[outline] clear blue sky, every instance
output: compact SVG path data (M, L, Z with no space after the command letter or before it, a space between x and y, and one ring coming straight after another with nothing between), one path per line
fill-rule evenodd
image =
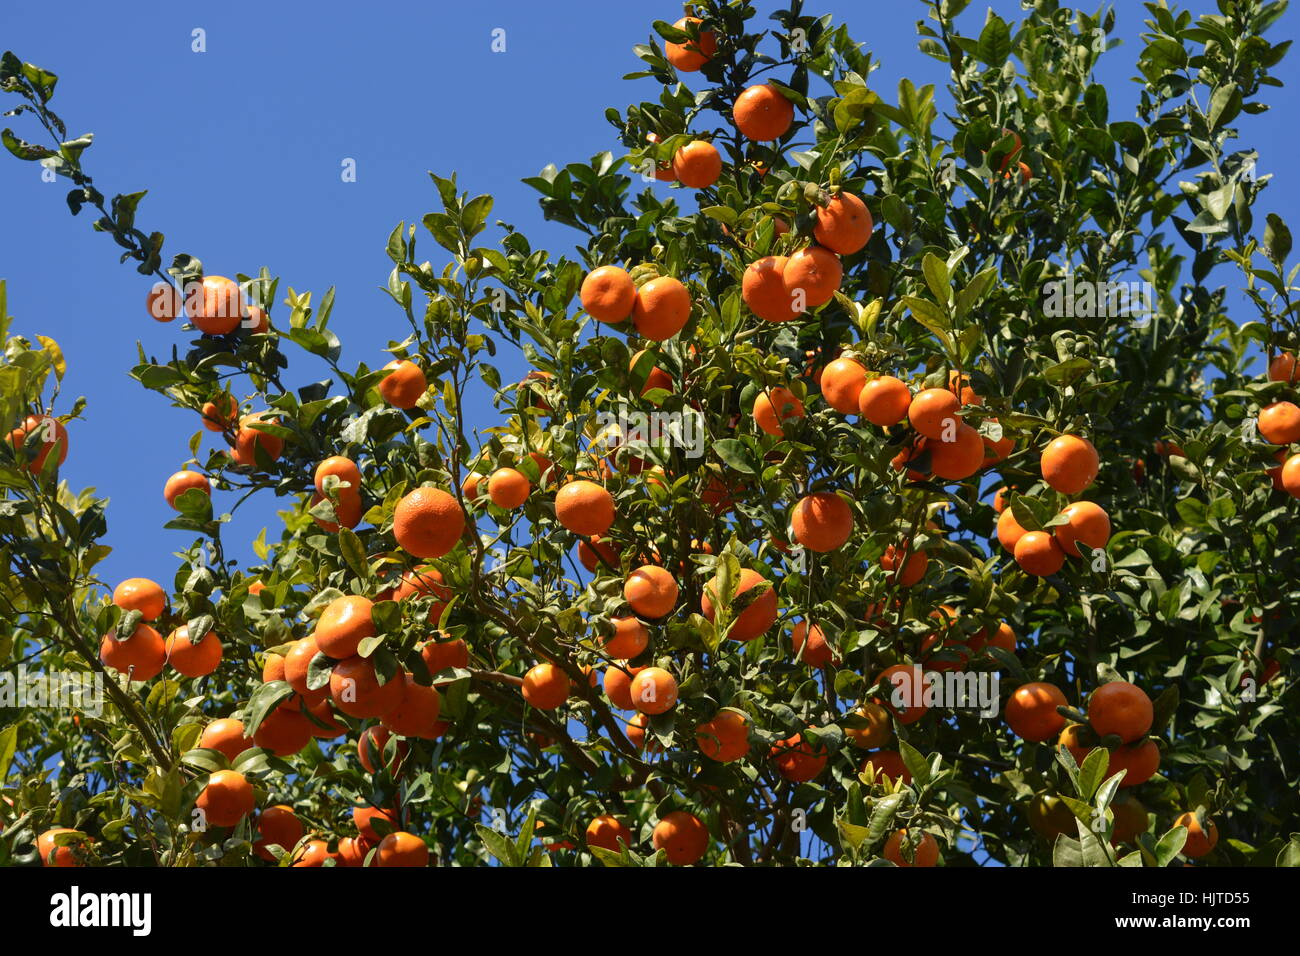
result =
M639 66L630 47L646 39L652 19L676 20L681 5L634 0L447 3L315 3L109 4L79 0L57 7L9 2L0 9L0 46L61 76L53 106L74 134L96 132L84 163L104 193L150 190L137 215L142 228L166 233L165 253L191 252L214 274L255 273L263 264L296 290L338 288L332 326L345 342L343 365L382 362L381 347L406 333L401 313L379 288L390 270L383 243L398 220L416 221L437 202L426 171L459 172L462 188L496 195L494 216L520 227L536 247L569 251L580 234L542 220L532 190L518 182L551 162L561 164L619 147L602 111L656 96L654 81L618 79ZM188 455L185 442L198 426L194 413L173 409L128 378L140 339L148 353L163 356L187 342L178 325L155 324L143 310L148 281L117 261L117 246L64 206L67 182L42 183L38 166L0 155L0 201L6 233L0 278L6 278L15 333L51 335L62 344L70 366L60 413L81 393L90 399L85 421L71 426L71 453L61 473L74 489L92 485L111 499L108 542L115 550L99 569L109 585L134 574L169 582L189 533L162 530L171 513L162 497L162 483ZM915 50L915 23L925 12L920 3L810 0L809 12L830 12L883 63L871 84L892 100L900 76L945 87L947 68ZM1280 173L1257 212L1296 210L1298 190L1291 167L1300 120L1292 89L1269 92L1273 111L1245 122L1245 141L1260 150L1259 173ZM1128 0L1118 4L1123 47L1108 55L1103 73L1115 118L1131 116L1142 7ZM274 538L281 502L268 495L246 504L225 536L233 555L266 524ZM324 365L289 344L292 385L324 377ZM977 2L961 17L967 33L978 33L986 5ZM1017 0L990 4L1008 20L1020 16ZM356 159L358 182L341 182L343 159ZM191 52L193 29L206 30L207 53ZM506 30L506 53L491 52L491 31ZM1294 34L1291 19L1283 19L1273 42ZM36 134L19 120L19 136Z

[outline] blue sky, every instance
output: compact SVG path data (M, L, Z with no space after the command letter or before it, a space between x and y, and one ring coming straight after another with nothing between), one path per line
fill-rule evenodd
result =
M0 13L0 45L61 76L53 106L74 134L97 133L84 162L105 194L150 190L137 215L142 228L166 233L166 256L183 251L199 256L212 274L254 273L264 265L298 291L338 287L332 326L345 342L343 365L381 364L388 339L404 337L405 321L380 287L390 270L383 243L398 220L414 221L436 206L427 170L458 174L463 188L497 197L491 220L504 219L553 252L571 251L581 234L541 219L534 191L519 182L552 161L561 165L618 146L602 111L656 96L655 82L618 79L639 66L630 47L645 40L653 18L677 19L681 5L636 0L451 3L257 3L108 5L81 1L49 7L8 3ZM108 584L137 574L168 582L190 534L162 529L172 514L162 498L162 483L188 456L186 442L199 423L128 379L139 339L150 354L165 356L188 341L178 326L153 323L143 308L149 281L117 262L117 247L64 205L67 182L42 183L38 167L0 156L0 201L7 236L1 269L17 334L49 334L62 344L70 366L59 413L82 393L90 400L85 420L71 427L71 452L62 473L73 488L92 486L111 499L108 542L115 550L99 569ZM947 68L915 50L915 21L925 14L921 4L812 0L809 11L831 13L883 63L871 83L891 100L900 76L944 87ZM1299 112L1291 90L1270 92L1272 112L1247 122L1245 141L1260 150L1260 173L1284 172L1296 145ZM1141 6L1119 3L1121 48L1109 54L1103 74L1115 119L1131 115ZM282 503L268 495L247 504L224 536L235 554L266 524L274 538ZM1296 209L1295 179L1274 183L1257 213ZM288 344L293 385L324 377L319 362ZM967 33L978 33L986 4L974 3L961 19ZM1019 16L1019 2L1003 0L990 5L1009 20ZM491 52L492 30L505 29L506 52ZM342 182L341 163L356 160L357 182ZM206 31L206 53L191 51L194 29ZM1294 32L1284 19L1273 42ZM20 119L18 135L36 138Z

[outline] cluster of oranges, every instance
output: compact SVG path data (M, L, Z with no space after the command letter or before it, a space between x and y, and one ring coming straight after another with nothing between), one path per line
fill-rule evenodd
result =
M1282 446L1274 455L1279 465L1266 470L1276 489L1285 491L1292 496L1300 499L1300 452L1292 453L1290 446L1300 444L1300 407L1290 400L1280 400L1270 404L1259 411L1257 422L1259 435L1272 444ZM1294 385L1300 381L1300 364L1293 353L1281 352L1270 360L1267 371L1268 380Z

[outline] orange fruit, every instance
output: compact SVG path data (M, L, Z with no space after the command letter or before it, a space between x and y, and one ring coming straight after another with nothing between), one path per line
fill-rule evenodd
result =
M832 662L833 656L831 647L826 642L824 633L819 626L813 625L810 629L806 621L800 621L794 627L791 634L796 658L811 667L818 669L824 668Z
M326 520L313 515L313 521L325 531L332 534L338 532L340 527L355 528L362 518L363 506L359 492L350 487L337 489L338 502L332 502L337 522ZM309 508L313 508L326 498L322 492L314 492Z
M338 662L333 668L330 680L330 695L336 707L349 716L360 718L383 717L396 709L401 705L405 689L404 674L400 668L386 683L380 684L372 662L368 659L352 656Z
M124 641L117 640L114 634L107 634L102 637L100 648L101 661L109 668L124 674L130 673L130 679L134 681L147 681L161 673L166 661L166 651L163 638L155 629L144 623L139 623L129 638Z
M817 208L814 236L818 243L839 255L851 255L861 250L868 243L873 231L873 220L867 206L858 196L844 191L831 198L827 204Z
M757 317L765 321L777 323L791 321L800 314L794 311L792 297L785 287L783 274L789 258L783 256L768 256L756 260L747 267L742 278L742 300Z
M1282 489L1292 496L1300 499L1300 453L1287 458L1281 469L1278 479Z
M223 718L211 722L204 730L199 738L198 747L215 750L223 754L232 763L244 751L254 746L254 742L244 735L244 724L237 719Z
M850 744L859 749L869 750L880 748L890 740L892 733L888 711L878 703L869 700L860 705L853 713L867 721L864 727L845 726L844 733Z
M1160 751L1154 740L1148 738L1132 744L1125 744L1110 751L1107 775L1111 776L1125 770L1125 776L1120 784L1120 788L1127 788L1139 785L1150 779L1158 769L1161 761Z
M767 632L775 622L778 612L778 603L775 588L769 587L734 617L727 636L731 639L743 642L747 642ZM745 568L740 571L733 606L737 603L741 595L756 587L771 583L754 569ZM715 615L715 603L718 593L718 581L715 576L706 586L701 597L701 609L705 617L712 622Z
M1092 692L1088 704L1088 721L1099 736L1116 734L1127 744L1147 735L1151 727L1154 714L1152 701L1145 692L1133 684L1122 681L1114 681L1103 684Z
M636 301L637 290L629 274L622 268L615 266L600 266L585 277L580 290L580 300L585 311L599 322L616 323L626 320L631 314Z
M1300 380L1300 370L1295 353L1282 352L1272 358L1268 365L1267 376L1269 380L1295 383Z
M951 435L962 422L957 414L961 404L956 394L945 388L927 388L917 393L908 408L908 418L914 429L927 438L939 440L943 438L946 432Z
M164 612L166 605L166 594L158 584L147 578L137 577L124 580L113 591L113 603L124 611L139 610L145 622L156 620Z
M332 739L345 735L348 731L348 727L337 718L334 712L326 688L325 695L320 700L314 703L309 700L303 701L300 707L300 711L310 718L309 723L312 737L323 739Z
M241 322L241 327L251 334L262 334L269 331L269 320L264 310L258 306L249 304L246 309L247 315Z
M1082 766L1084 762L1095 747L1095 743L1084 742L1090 740L1095 741L1095 737L1088 728L1081 724L1069 723L1061 731L1058 737L1057 744L1066 748L1078 766Z
M753 417L760 428L768 434L780 437L784 436L784 422L803 417L805 413L804 405L789 389L782 387L774 387L760 392L755 400L753 408Z
M863 385L858 397L858 413L873 424L882 427L891 427L907 416L912 400L910 389L904 382L892 376L882 375L868 381Z
M599 847L614 852L621 852L623 845L631 846L633 842L632 832L613 815L605 814L596 817L588 825L585 831L586 844L590 847Z
M220 770L211 774L206 785L197 798L195 806L204 812L207 824L211 826L232 827L254 810L255 798L253 787L242 774L232 770Z
M264 658L262 674L262 679L264 683L285 679L284 657L279 654L267 653Z
M195 284L188 288L184 305L186 313L196 328L207 335L226 335L239 327L245 314L243 296L238 283L221 276L204 276L200 284Z
M676 865L690 865L701 859L708 850L709 834L706 825L696 816L686 811L678 810L665 814L656 825L652 833L652 845L656 851L663 850L669 863Z
M940 439L929 439L926 445L931 457L931 470L934 475L950 481L960 481L976 473L985 462L985 445L982 437L975 428L963 422L958 422L951 442Z
M1260 411L1258 417L1258 431L1270 444L1289 445L1300 441L1300 407L1289 401L1279 401L1271 404Z
M1009 487L1004 486L996 491L992 505L996 514L1001 515L1008 506L1008 498L1010 491Z
M323 867L326 860L333 858L337 858L337 854L331 854L328 849L328 845L325 840L317 839L312 839L302 846L293 854L291 866L308 868Z
M78 846L69 845L65 846L57 846L55 840L61 834L79 832L68 828L52 828L41 833L37 839L36 844L42 866L65 867L77 867L83 865L80 855L84 851Z
M442 671L455 668L467 668L469 664L469 652L465 640L458 639L442 642L430 639L419 646L419 652L430 674L435 676Z
M908 830L905 828L894 831L887 840L882 851L883 857L899 867L933 867L937 865L939 854L938 846L933 836L925 831L920 834L919 843L913 844L909 841L907 845L908 849L904 849L904 842L908 836ZM911 863L904 855L911 852Z
M147 295L146 302L148 313L151 317L160 322L171 322L181 313L183 306L183 299L178 290L167 282L159 281L152 287Z
M335 599L327 605L317 622L314 633L315 643L321 652L332 659L341 660L355 655L362 640L377 633L372 618L373 604L366 596L350 595Z
M694 141L678 149L672 160L672 168L678 180L685 186L696 189L702 189L713 185L719 177L722 167L722 160L718 151L711 143L703 141Z
M223 647L215 632L209 631L196 643L192 643L190 639L188 625L181 625L171 632L166 641L165 648L168 660L174 670L187 677L197 678L209 675L216 670L222 658Z
M722 710L717 713L714 718L699 725L696 730L696 739L697 745L703 754L713 760L724 763L735 761L747 755L750 749L749 734L749 722L745 716L733 710Z
M238 417L239 405L229 393L218 393L213 400L204 403L201 408L201 415L205 429L216 432L221 432L232 426Z
M920 667L916 665L896 664L881 671L873 682L873 686L884 684L888 688L885 699L881 703L901 724L908 725L914 723L923 717L929 706L924 702L925 691L924 676Z
M382 724L387 729L402 736L429 739L436 739L441 700L438 693L433 687L419 684L410 673L398 675L403 688L401 703L382 716Z
M1056 491L1069 495L1078 494L1091 485L1097 476L1099 469L1099 456L1091 442L1076 435L1062 435L1049 443L1041 454L1040 465L1043 479Z
M1109 806L1114 816L1111 842L1116 845L1136 841L1139 836L1149 829L1149 815L1146 807L1131 793L1118 793Z
M1195 859L1206 855L1216 846L1218 839L1217 827L1212 819L1206 818L1206 824L1203 829L1194 812L1188 811L1177 817L1174 822L1174 826L1182 826L1187 828L1188 834L1181 852L1187 857Z
M1060 571L1064 563L1065 555L1057 541L1050 533L1042 531L1025 532L1017 541L1013 553L1015 561L1026 574L1041 577L1050 576Z
M1014 653L1016 644L1016 633L1006 622L1000 622L991 637L987 634L987 630L982 629L974 635L968 643L973 653L977 653L988 647L997 647L1009 653Z
M363 731L358 740L357 750L360 763L367 772L373 774L377 772L376 768L383 763L386 747L393 734L386 726L371 726ZM395 745L394 753L385 767L391 774L395 774L409 752L409 747L404 741L398 741Z
M788 259L781 276L787 293L791 298L797 311L805 311L814 309L830 301L841 285L843 272L839 259L835 254L820 246L813 245L792 254ZM803 309L798 309L799 300L795 297L801 292Z
M1069 505L1061 512L1068 518L1068 523L1055 526L1052 530L1061 549L1069 556L1080 556L1078 545L1079 541L1093 549L1104 548L1110 536L1111 526L1109 518L1105 510L1093 502L1079 501Z
M667 340L677 334L688 322L691 310L691 299L686 287L677 279L670 277L658 277L643 284L637 291L632 313L633 321L637 331L643 337L657 341Z
M571 693L571 682L566 673L555 664L544 662L534 666L525 674L522 689L523 696L530 705L540 710L555 710L563 705Z
M679 589L671 574L660 566L644 565L630 572L625 581L623 592L624 598L633 611L640 617L653 620L668 615L676 605Z
M257 461L255 448L260 447L271 461L277 460L282 454L284 445L283 439L252 427L257 424L275 425L279 423L279 418L267 417L260 412L243 416L240 421L231 455L237 464L255 468Z
M1015 546L1028 531L1017 521L1012 510L1009 507L1000 514L996 527L997 538L1003 548L1014 553Z
M733 118L736 126L743 136L751 140L762 142L777 140L787 133L794 121L794 109L792 103L776 88L768 84L759 84L748 88L736 99L733 109Z
M26 437L34 432L40 436L36 452L21 466L24 470L38 473L42 471L51 452L57 446L58 450L56 466L62 465L67 457L69 446L67 432L63 424L53 417L32 415L27 417L22 425L10 432L9 440L22 462L27 454Z
M384 837L374 825L375 820L384 820L388 826L385 834L393 831L397 824L398 820L396 812L390 809L366 805L352 808L352 820L362 838L377 845Z
M281 804L266 808L257 816L257 838L254 844L254 850L257 855L268 862L276 862L276 857L268 848L272 845L279 846L287 852L292 851L303 836L303 825L294 813L291 807Z
M854 526L852 510L846 500L838 494L823 492L806 495L794 507L791 513L791 527L795 542L812 551L822 553L833 551L843 546L851 535Z
M314 726L302 711L301 699L295 696L288 699L267 714L255 732L253 738L255 745L279 756L290 756L303 750L312 739Z
M794 734L774 744L770 749L770 753L780 775L791 782L798 783L807 782L817 777L825 767L828 757L824 749L820 747L815 748L802 738L801 734Z
M211 485L206 476L197 472L181 471L170 476L165 483L164 490L164 497L170 507L176 508L176 499L188 489L197 489L206 495L211 496Z
M673 378L665 371L652 364L651 365L639 394L643 395L652 390L659 389L667 391L673 391ZM640 358L648 352L644 349L634 353L629 362L629 373L633 370Z
M450 552L456 545L464 532L466 521L464 513L454 496L441 489L421 487L413 490L400 499L394 511L393 534L399 547L416 557L425 558L438 558Z
M520 507L528 498L531 487L529 480L523 473L513 468L506 467L494 471L488 481L488 494L494 505L502 509L510 510Z
M339 840L337 857L339 865L345 867L363 867L367 856L372 848L372 845L362 838L345 837Z
M344 456L332 456L325 459L318 464L314 473L314 485L317 491L323 493L325 489L325 479L330 476L338 478L340 482L348 482L351 491L359 492L361 487L361 475L358 466L350 459Z
M604 640L606 654L615 659L627 660L639 656L649 646L649 632L636 617L621 617L612 619L614 634Z
M633 678L644 668L626 666L611 666L606 669L603 680L603 688L606 696L619 710L631 710L635 709L631 694L631 685Z
M416 835L402 831L395 831L384 837L378 845L373 865L377 867L428 867L429 851L426 843Z
M1053 684L1042 682L1032 682L1019 686L1004 705L1004 717L1014 734L1028 741L1041 742L1059 734L1068 721L1055 710L1059 706L1065 706L1067 702L1063 692Z
M912 776L898 751L890 750L881 750L869 754L861 768L862 773L867 774L869 764L874 781L881 783L891 783L901 779L904 784L911 784Z
M431 606L429 621L436 624L441 617L446 604L453 596L453 590L444 583L445 579L439 570L430 564L404 572L396 588L392 590L391 599L399 601L430 596L435 598Z
M630 688L630 695L634 708L642 713L653 715L665 713L678 702L678 682L667 670L653 666L642 669L633 677Z
M628 740L639 750L645 750L646 727L649 720L646 715L638 712L624 724L623 731ZM652 745L652 751L659 750L658 745ZM625 694L630 686L630 681L624 689ZM609 697L608 685L606 683L606 693ZM610 672L606 671L607 680ZM630 709L630 704L629 707L620 709Z
M698 30L698 41L682 43L665 42L665 57L677 70L685 72L696 72L716 54L716 34L711 30ZM688 32L688 25L699 25L702 21L697 17L683 17L674 24L675 29Z
M586 541L580 541L578 547L579 560L586 570L593 573L602 566L601 559L616 570L619 566L619 559L620 549L610 541L604 540L598 535L592 535L590 544Z
M928 564L928 557L924 551L910 551L910 542L899 545L888 545L880 559L880 567L888 573L887 580L892 584L897 576L897 583L903 587L912 587L924 577Z
M555 516L560 524L573 533L589 537L606 533L615 519L615 504L612 496L602 485L586 480L576 480L567 482L555 495Z
M392 406L403 410L414 408L426 392L428 385L426 377L422 369L411 360L393 359L382 368L389 373L378 383L378 389L383 400Z

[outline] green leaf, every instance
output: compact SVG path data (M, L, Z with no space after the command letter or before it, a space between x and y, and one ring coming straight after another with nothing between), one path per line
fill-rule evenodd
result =
M1007 63L1011 53L1011 37L1009 25L995 14L991 14L981 32L975 52L980 61L993 68L1000 69Z
M714 449L718 457L729 467L737 471L747 474L754 474L755 470L747 460L747 450L745 445L737 439L722 439L714 443Z
M284 680L263 683L253 694L245 708L244 724L246 737L252 738L269 712L294 694L293 688Z
M952 292L951 285L951 280L946 263L932 252L927 252L923 258L922 268L928 286L938 302L946 307L951 301Z
M354 574L363 579L368 579L370 575L370 570L364 546L357 535L350 528L340 526L338 534L338 541L342 557Z
M0 732L0 782L6 780L16 751L18 724L14 723Z
M1292 234L1283 220L1278 214L1269 212L1266 217L1266 225L1263 241L1265 249L1270 259L1280 266L1286 259L1292 250Z
M1156 865L1160 867L1168 866L1177 856L1181 851L1186 841L1188 834L1187 828L1180 826L1175 826L1165 833L1158 842L1155 849Z
M482 824L475 824L475 830L487 850L499 861L505 866L513 867L521 866L523 861L515 857L515 845L507 836Z

